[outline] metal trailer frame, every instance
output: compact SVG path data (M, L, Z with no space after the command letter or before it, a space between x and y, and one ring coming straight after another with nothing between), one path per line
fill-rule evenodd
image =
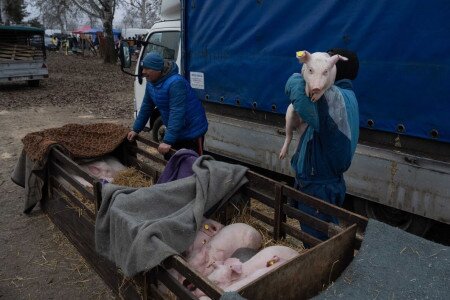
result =
M247 171L248 184L239 189L242 193L274 209L272 217L250 208L250 215L268 225L272 229L273 239L278 240L287 236L309 243L312 247L287 263L242 288L237 292L249 299L306 299L318 294L337 278L353 259L355 251L360 247L362 238L358 232L363 232L368 220L363 217L302 193L283 183L275 181L251 171ZM94 178L84 171L72 160L55 147L51 151L48 163L48 179L42 207L52 221L67 237L80 253L93 267L114 292L126 299L164 299L157 286L162 283L180 299L197 299L193 294L166 270L173 268L213 299L218 299L223 294L223 290L191 268L183 258L177 255L167 258L157 267L131 278L126 278L114 264L96 253L94 232L96 214L100 206L102 185L100 181ZM148 147L157 148L157 144L142 137L138 137L139 144L124 142L113 154L121 160L125 165L132 166L155 179L159 177L166 162L157 156L147 151ZM349 226L345 228L312 217L288 205L288 198L305 203L321 211L336 216ZM299 220L329 235L329 240L321 241L288 224L287 217ZM93 184L93 193L74 180L70 174L76 174ZM79 192L85 198L95 204L95 214L81 202L72 189ZM225 222L229 216L230 204L219 215L220 221Z

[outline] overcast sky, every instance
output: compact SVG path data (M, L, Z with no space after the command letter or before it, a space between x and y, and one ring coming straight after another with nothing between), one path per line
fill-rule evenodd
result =
M117 9L116 7L115 18L114 16L113 26L114 28L119 27L120 24L125 14L125 11L123 7L118 7ZM34 7L28 4L27 7L27 12L31 13L30 14L25 20L33 19L34 18L39 16L39 11ZM86 22L86 24L80 24L80 26L85 25L89 22Z

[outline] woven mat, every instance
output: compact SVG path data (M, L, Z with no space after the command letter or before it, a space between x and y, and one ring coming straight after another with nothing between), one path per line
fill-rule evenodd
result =
M53 128L27 134L22 140L24 146L24 150L28 157L33 161L42 161L46 157L51 146L57 144L63 147L72 158L87 158L101 156L111 152L121 144L129 131L127 127L120 125L108 123L96 123L87 125L75 124L67 124L58 128Z

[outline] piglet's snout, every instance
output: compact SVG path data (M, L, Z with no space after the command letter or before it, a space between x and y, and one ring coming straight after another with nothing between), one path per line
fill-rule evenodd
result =
M316 87L316 88L311 89L312 93L315 94L321 92L321 89Z

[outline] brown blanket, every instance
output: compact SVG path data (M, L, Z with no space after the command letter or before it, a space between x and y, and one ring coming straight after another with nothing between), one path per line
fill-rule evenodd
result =
M121 125L106 123L97 123L88 125L72 124L68 124L58 128L47 129L42 131L27 134L22 140L24 147L20 157L11 176L12 181L25 188L25 196L24 212L29 213L42 198L43 195L42 190L47 179L46 165L49 152L52 147L56 146L72 158L88 158L100 156L110 153L114 150L124 141L129 129Z
M106 123L97 123L88 125L74 124L68 124L58 128L53 128L27 134L22 140L24 146L24 150L27 156L33 161L43 161L48 154L51 145L57 144L65 149L68 155L74 158L88 158L100 156L110 153L121 144L129 131L129 129L121 125Z

